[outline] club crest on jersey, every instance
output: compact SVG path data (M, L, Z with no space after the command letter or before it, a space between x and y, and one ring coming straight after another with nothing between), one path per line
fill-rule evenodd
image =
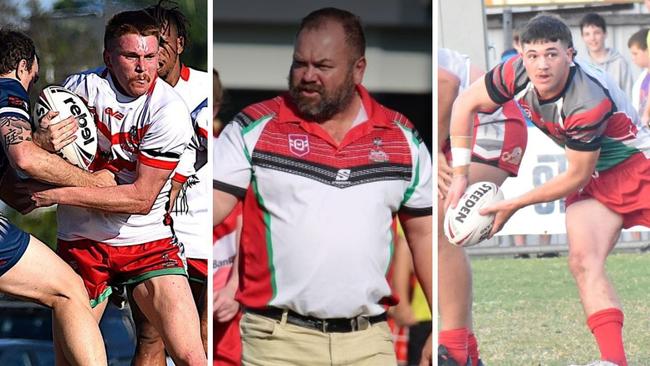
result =
M383 162L387 162L389 159L388 154L382 150L383 140L379 137L377 137L373 139L373 143L374 147L371 150L369 154L369 160L370 160L377 163Z
M289 147L290 151L295 155L300 157L304 156L310 152L308 136L300 134L288 134Z
M138 150L139 140L138 132L136 126L132 126L129 131L125 138L121 139L120 144L123 150L133 153Z

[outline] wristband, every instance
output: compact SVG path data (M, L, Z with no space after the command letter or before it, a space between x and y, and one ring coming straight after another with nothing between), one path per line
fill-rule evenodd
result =
M452 166L453 168L470 165L471 160L471 151L469 148L459 147L451 147Z

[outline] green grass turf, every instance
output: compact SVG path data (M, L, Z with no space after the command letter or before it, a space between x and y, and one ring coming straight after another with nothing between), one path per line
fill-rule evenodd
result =
M472 263L474 275L474 326L479 342L481 357L487 366L566 365L573 363L585 364L599 358L599 353L594 339L587 327L573 279L568 270L566 257L547 259L473 258ZM607 269L622 302L625 315L624 339L629 365L650 365L650 254L613 254L608 260Z

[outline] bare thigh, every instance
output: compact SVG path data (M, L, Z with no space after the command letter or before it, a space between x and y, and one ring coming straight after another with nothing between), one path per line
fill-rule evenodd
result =
M88 297L80 277L74 272L72 268L61 259L48 247L37 239L30 236L30 242L25 252L16 265L0 277L0 291L51 307L57 296L75 297L89 302Z

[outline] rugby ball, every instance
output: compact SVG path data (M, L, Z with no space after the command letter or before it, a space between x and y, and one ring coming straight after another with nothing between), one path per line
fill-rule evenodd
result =
M72 164L83 169L87 170L93 161L97 151L97 130L93 115L88 108L83 100L76 94L60 86L52 85L44 88L41 92L34 111L34 123L38 124L40 119L49 111L58 111L59 115L52 120L51 123L57 123L71 116L76 117L79 128L76 133L77 138L71 143L67 145L56 153Z
M448 209L445 215L443 226L444 226L444 232L451 244L464 247L476 245L487 238L493 226L495 215L492 214L483 216L478 212L481 208L490 204L504 199L503 193L497 185L491 182L484 181L475 183L469 186L461 197L456 207Z

